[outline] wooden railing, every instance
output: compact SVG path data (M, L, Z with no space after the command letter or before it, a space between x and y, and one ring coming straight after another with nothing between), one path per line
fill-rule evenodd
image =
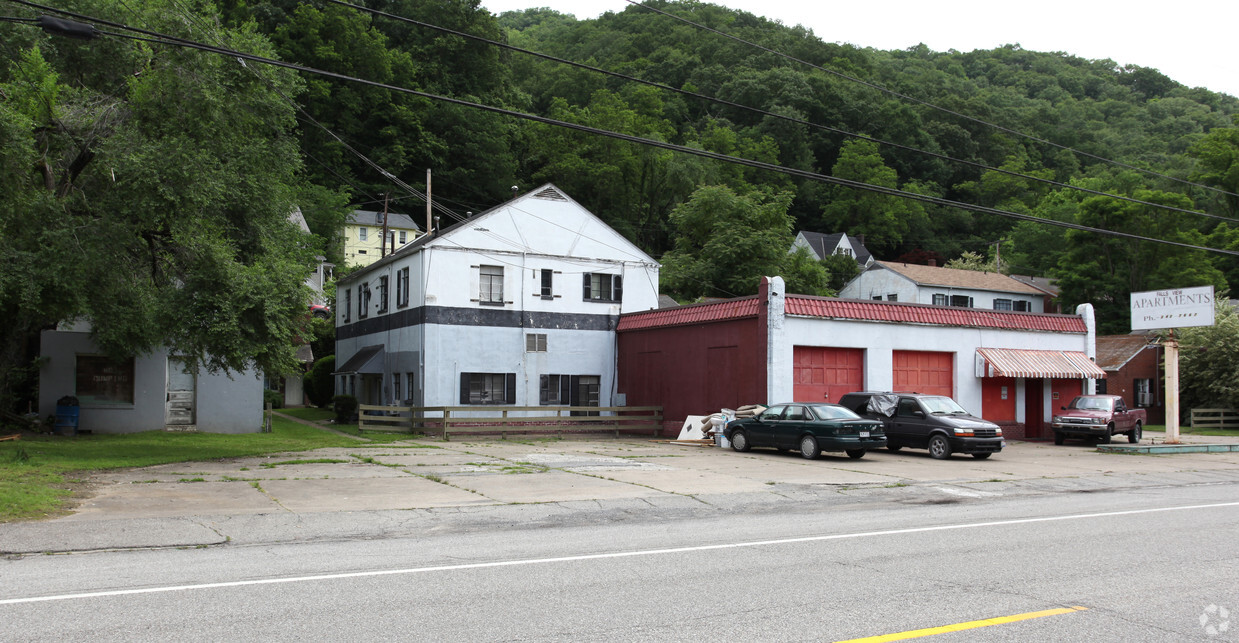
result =
M360 404L358 426L360 431L417 432L440 434L447 441L452 433L498 433L502 435L513 432L539 433L554 432L560 435L564 432L614 432L617 438L623 432L661 434L663 424L662 407L656 406L636 407L619 407L543 406L527 407L453 406L419 407L381 406Z
M1239 411L1232 409L1200 409L1192 408L1190 415L1190 426L1194 428L1229 429L1239 429Z

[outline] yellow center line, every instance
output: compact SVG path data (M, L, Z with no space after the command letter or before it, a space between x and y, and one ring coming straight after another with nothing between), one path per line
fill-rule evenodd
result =
M880 643L918 638L1014 622L1087 610L1089 608L1078 606L1059 608L980 620L966 622L936 627L913 630L898 633L840 641L837 643Z

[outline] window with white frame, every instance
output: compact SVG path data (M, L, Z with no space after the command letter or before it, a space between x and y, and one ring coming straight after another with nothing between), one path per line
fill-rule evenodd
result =
M368 227L358 227L358 241L368 241Z
M622 276L602 273L585 273L583 281L583 299L587 301L595 301L618 302L622 301Z
M1012 300L1003 298L996 298L993 302L993 310L1008 311L1013 311Z
M526 352L547 352L547 334L531 333L526 334Z
M948 304L948 299L947 295L943 294L934 294L932 297L932 304L935 305L944 306Z
M540 272L540 296L544 299L549 299L553 298L553 270L549 269L542 269Z
M397 307L407 307L409 303L409 268L405 267L397 270L396 291Z
M484 304L502 304L504 300L503 291L503 268L499 266L490 266L484 265L479 267L479 301Z
M842 255L852 257L853 253L852 249L848 248L841 247L837 247L835 251L835 255Z
M407 243L407 231L401 229L398 233L398 242L403 245Z
M515 373L461 373L460 403L481 405L492 404L515 404Z
M388 276L384 275L379 277L377 289L377 292L379 299L377 312L381 314L388 312Z

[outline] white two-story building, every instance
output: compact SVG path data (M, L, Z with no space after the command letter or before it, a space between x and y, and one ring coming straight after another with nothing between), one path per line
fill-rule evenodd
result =
M355 395L361 403L424 406L491 405L537 406L542 405L611 406L615 403L616 328L619 314L657 308L659 263L549 183L535 190L454 225L417 239L394 253L338 281L336 298L337 352L336 392Z

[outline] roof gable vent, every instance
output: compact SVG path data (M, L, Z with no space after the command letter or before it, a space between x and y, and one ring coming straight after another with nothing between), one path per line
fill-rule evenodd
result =
M568 198L553 187L548 187L532 195L535 198L558 201L568 201Z

